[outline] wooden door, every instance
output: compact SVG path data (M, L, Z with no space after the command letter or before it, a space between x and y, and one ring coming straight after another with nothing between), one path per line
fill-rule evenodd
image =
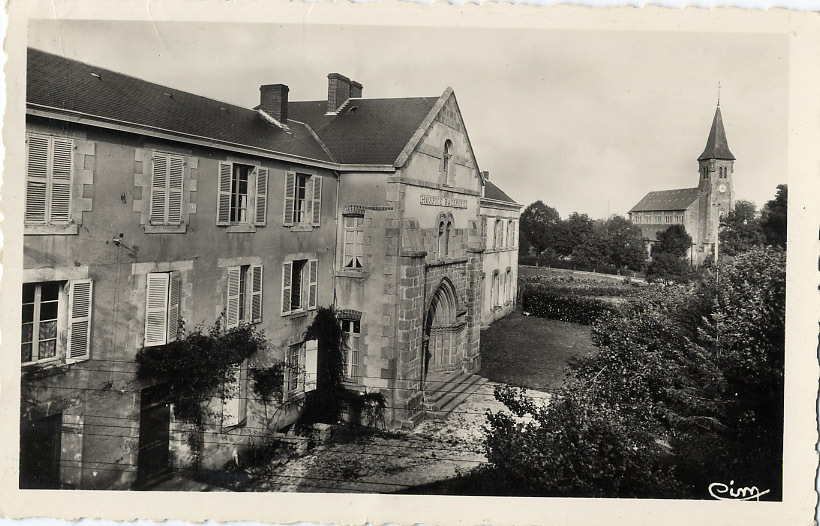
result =
M170 437L170 405L168 401L167 385L160 385L143 389L141 393L140 414L140 427L138 459L137 486L144 487L160 480L169 473L170 469L169 441Z
M62 412L48 417L21 422L20 463L20 477L19 481L21 489L58 489L60 484L60 471Z

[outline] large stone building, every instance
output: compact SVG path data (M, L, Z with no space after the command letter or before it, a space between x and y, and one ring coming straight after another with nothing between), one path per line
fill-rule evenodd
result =
M690 260L698 266L711 254L715 247L720 218L734 208L733 174L733 166L735 158L729 150L719 105L718 103L704 151L698 158L699 172L699 182L698 187L650 192L629 211L630 220L639 227L648 241L650 251L653 244L657 242L657 234L676 224L683 225L692 239L693 244L689 254Z
M304 337L318 306L336 305L351 346L346 365L349 388L383 392L389 401L388 424L409 425L470 393L474 372L480 368L479 339L483 305L482 278L486 242L482 230L486 177L479 171L452 88L430 98L363 99L361 85L335 73L329 76L327 101L289 102L287 85L261 85L259 107L248 110L30 48L27 74L25 247L22 291L21 486L122 489L146 486L190 461L185 429L174 419L166 384L137 378L135 356L141 348L163 345L180 337L180 319L187 328L219 319L228 327L250 322L265 330L269 349L241 365L232 387L240 396L212 400L209 419L201 436L203 469L219 469L265 430L285 428L296 420L316 366L316 345ZM249 370L284 361L283 403L264 412L250 387ZM505 203L507 229L516 232L517 205ZM515 279L509 277L506 297L515 298Z

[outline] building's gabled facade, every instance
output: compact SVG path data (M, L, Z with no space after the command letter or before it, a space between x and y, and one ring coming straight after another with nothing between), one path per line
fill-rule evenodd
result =
M32 49L28 50L25 243L22 293L21 480L22 487L129 488L145 486L190 461L188 442L168 403L167 385L137 378L135 356L141 348L167 344L196 325L253 323L265 331L268 350L241 366L235 387L240 396L211 402L202 441L201 468L217 469L264 431L285 427L297 419L308 376L315 373L316 349L304 336L318 306L336 305L351 343L346 366L350 388L382 391L389 401L389 424L412 424L425 415L425 394L438 376L454 370L478 371L484 247L481 210L500 209L515 222L515 206L481 194L484 185L452 89L432 98L362 99L362 85L331 73L328 101L289 103L287 85L261 85L259 106L253 110L209 99ZM251 393L248 370L285 361L284 404L263 408Z
M674 224L682 224L692 239L692 246L689 256L693 264L700 265L714 249L717 238L719 219L734 208L733 167L735 158L729 149L719 105L717 106L705 149L698 158L699 170L699 183L697 187L673 190L650 192L630 210L629 215L632 222L640 227L648 243L649 251L657 239L657 234Z

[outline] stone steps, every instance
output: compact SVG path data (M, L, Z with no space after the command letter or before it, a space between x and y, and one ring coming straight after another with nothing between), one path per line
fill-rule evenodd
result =
M446 417L471 395L477 391L479 387L487 383L486 379L479 376L463 372L459 370L440 378L428 378L427 385L431 390L426 393L424 405L428 417L441 419Z

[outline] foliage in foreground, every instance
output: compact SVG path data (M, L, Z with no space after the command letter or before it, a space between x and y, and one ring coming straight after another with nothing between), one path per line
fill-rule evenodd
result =
M510 410L488 414L487 452L489 468L500 486L513 487L522 495L707 498L708 483L734 480L737 487L753 485L772 490L767 498L780 499L782 478L783 376L785 301L785 252L767 247L756 247L733 258L724 258L699 286L648 288L593 324L593 336L600 352L573 365L568 385L557 392L547 407L536 406L523 392L509 388L498 390L496 396Z

